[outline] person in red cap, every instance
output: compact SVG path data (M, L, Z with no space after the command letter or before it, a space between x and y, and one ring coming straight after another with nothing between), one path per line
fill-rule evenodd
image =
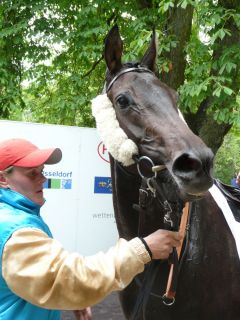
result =
M106 253L99 253L93 256L84 257L76 253L68 253L58 241L54 240L50 231L40 214L40 208L45 202L43 194L43 184L46 179L43 175L44 165L54 164L60 161L63 154L59 148L45 149L40 149L29 141L22 139L13 139L0 142L0 265L0 320L60 320L60 310L80 310L75 312L77 319L82 320L88 320L92 319L90 306L97 303L114 290L120 290L126 287L136 275L144 270L144 265L154 259L167 259L173 248L179 246L181 238L179 233L163 230L158 230L143 239L137 237L129 241L120 238L116 245Z

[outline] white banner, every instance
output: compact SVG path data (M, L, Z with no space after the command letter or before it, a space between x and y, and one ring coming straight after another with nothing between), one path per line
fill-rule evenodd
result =
M114 245L118 237L114 216L112 202L112 190L108 152L98 136L96 129L65 126L7 121L0 121L0 134L1 140L12 138L22 138L27 139L41 148L58 147L63 151L63 157L61 162L55 165L46 165L44 171L45 175L48 179L45 184L44 194L47 201L42 208L41 213L44 219L50 227L55 239L57 239L63 244L64 248L70 251L76 251L83 255L90 255L102 251L106 251L110 246Z

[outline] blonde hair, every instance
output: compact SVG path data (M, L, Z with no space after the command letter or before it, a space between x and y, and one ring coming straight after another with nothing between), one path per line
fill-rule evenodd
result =
M7 168L3 171L6 172L4 173L11 174L14 168L14 166L11 166Z

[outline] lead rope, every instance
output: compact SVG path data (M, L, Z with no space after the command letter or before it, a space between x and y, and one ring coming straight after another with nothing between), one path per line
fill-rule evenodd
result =
M153 294L153 295L162 299L163 303L167 306L172 306L175 301L176 290L177 286L178 272L181 266L179 266L179 258L182 250L184 238L186 231L188 231L189 211L189 203L187 202L184 207L180 225L179 230L180 233L183 237L180 246L176 249L175 247L173 252L174 254L174 259L172 259L172 263L170 268L167 285L165 294L162 296ZM151 294L151 290L159 267L159 260L153 260L150 264L146 266L147 269L142 282L141 289L139 292L136 303L133 310L132 315L130 318L132 320L138 320L142 309L143 315L143 319L145 319L145 311L148 299ZM181 258L182 260L184 257L184 252Z
M185 207L184 206L179 229L179 232L182 236L181 244L178 248L174 248L173 255L174 253L173 263L171 263L170 268L168 280L165 294L163 296L163 302L164 304L169 306L175 303L175 298L177 285L178 271L179 260L182 249L188 222L189 214L189 202L186 202Z

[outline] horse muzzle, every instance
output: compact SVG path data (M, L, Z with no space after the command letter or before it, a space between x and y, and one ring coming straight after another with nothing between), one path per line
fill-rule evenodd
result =
M205 148L203 152L198 155L194 154L191 152L185 152L175 158L173 162L172 167L170 171L172 174L174 179L178 185L180 189L185 193L193 196L200 197L212 186L213 182L212 172L213 164L213 160L214 156L212 152L209 148Z

